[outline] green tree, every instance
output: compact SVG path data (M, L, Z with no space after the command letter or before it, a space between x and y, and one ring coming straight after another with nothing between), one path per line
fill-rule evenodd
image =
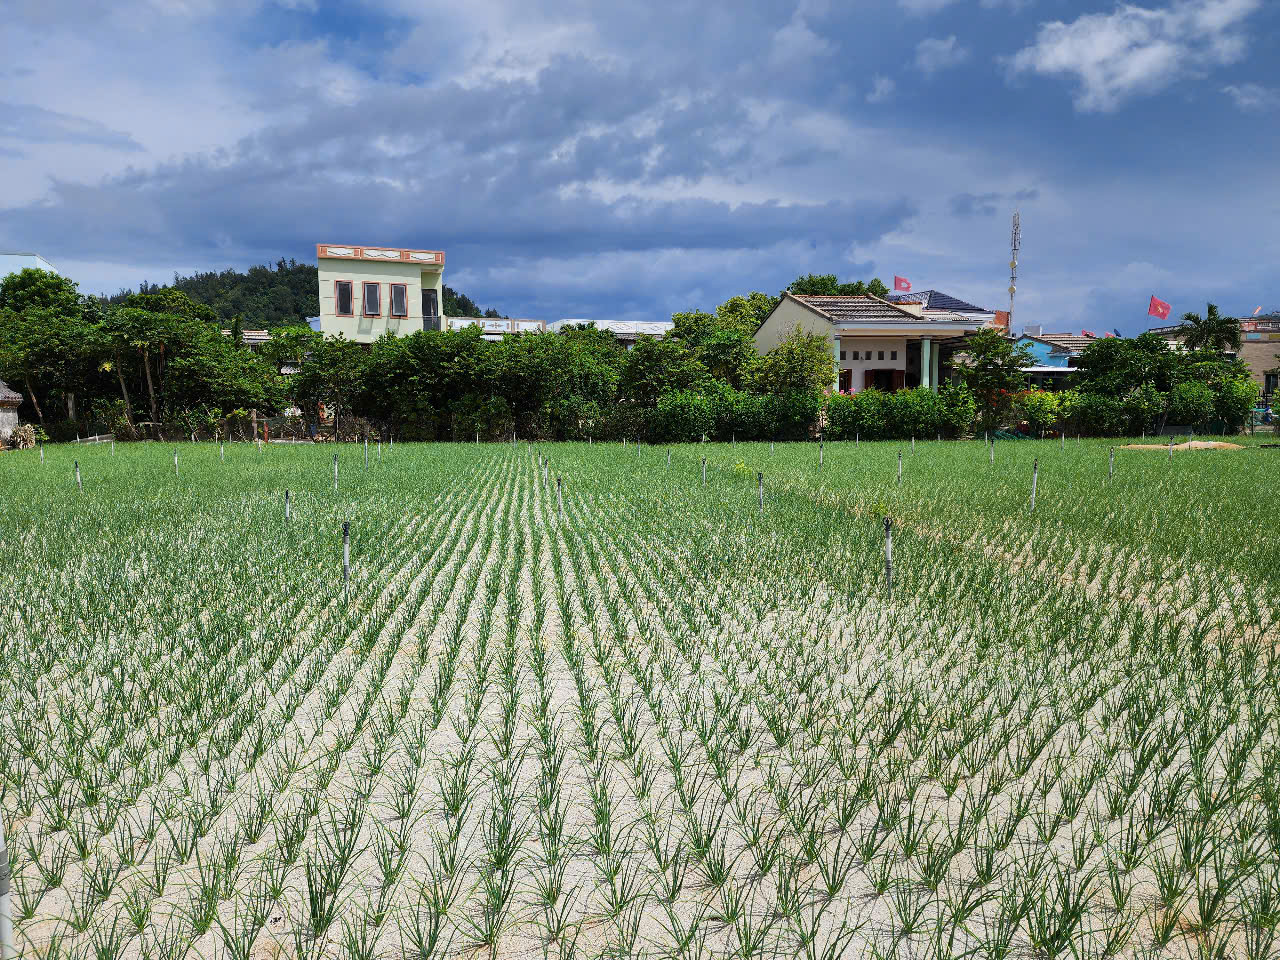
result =
M656 405L658 398L668 391L692 388L707 377L706 369L683 340L671 337L660 339L645 336L640 337L624 359L620 370L619 397L638 406L650 407Z
M735 296L730 298L716 308L715 320L718 328L735 332L751 337L778 303L780 298L757 291L754 291L745 296Z
M891 292L879 278L874 278L869 282L856 281L840 283L835 273L822 275L808 274L800 277L786 288L795 295L822 296L849 296L872 295L883 298Z
M977 401L979 418L986 430L1002 423L1010 410L1014 395L1026 387L1028 375L1021 369L1032 364L1034 359L1025 347L1016 347L1014 342L991 330L981 330L965 340L963 354L957 355L955 363L963 382Z
M1125 396L1145 385L1149 385L1162 392L1168 392L1177 380L1181 360L1161 335L1148 332L1134 338L1109 337L1094 340L1085 346L1077 362L1077 369L1072 378L1072 385L1080 391L1115 396Z
M351 410L365 386L365 378L369 368L370 353L363 346L340 336L333 338L325 338L316 344L312 352L293 379L292 386L294 395L301 405L314 409L316 404L323 402L333 407L335 437L338 437L339 415Z
M749 374L749 379L756 392L783 395L818 395L831 388L835 377L831 342L821 335L805 333L798 326L766 354L756 359Z
M1241 337L1239 323L1234 319L1221 316L1216 305L1209 302L1205 315L1190 312L1183 314L1182 323L1185 328L1189 328L1184 338L1184 343L1189 350L1205 350L1221 354L1229 350L1239 352L1241 345Z

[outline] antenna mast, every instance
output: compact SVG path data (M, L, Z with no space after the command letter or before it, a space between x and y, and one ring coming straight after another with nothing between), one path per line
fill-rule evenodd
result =
M1014 297L1016 290L1018 255L1021 243L1020 212L1016 210L1012 218L1011 241L1010 278L1009 291L1009 321L1008 334L1012 337L1012 329L1014 305Z

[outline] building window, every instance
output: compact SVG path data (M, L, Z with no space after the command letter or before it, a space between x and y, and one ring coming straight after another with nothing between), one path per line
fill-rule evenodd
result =
M390 315L393 317L407 317L407 285L403 283L394 283L390 285Z
M872 357L872 351L868 350L864 352L864 360L870 361Z
M895 361L898 359L897 350L892 350L891 353L890 359Z
M878 351L878 355L877 360L883 361L885 357L884 350Z
M840 359L842 362L846 360L846 351L842 350L840 352Z
M339 316L353 316L353 282L348 280L336 280L335 285L335 314Z
M381 288L380 283L363 282L363 310L364 316L371 317L381 316L381 304L380 300Z

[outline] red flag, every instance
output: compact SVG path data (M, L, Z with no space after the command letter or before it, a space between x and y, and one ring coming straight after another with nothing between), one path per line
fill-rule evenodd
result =
M894 291L911 292L911 282L906 278L894 275Z
M1086 330L1082 330L1082 336L1084 336L1092 338L1096 338L1096 335L1091 331Z
M1163 320L1167 320L1169 316L1171 308L1170 304L1157 298L1153 295L1150 300L1148 315L1156 317Z

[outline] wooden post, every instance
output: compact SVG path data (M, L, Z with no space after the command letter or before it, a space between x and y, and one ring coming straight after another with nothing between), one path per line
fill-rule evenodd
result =
M892 535L892 519L886 516L883 521L885 537L885 579L887 592L890 599L892 598L893 580L893 558Z

